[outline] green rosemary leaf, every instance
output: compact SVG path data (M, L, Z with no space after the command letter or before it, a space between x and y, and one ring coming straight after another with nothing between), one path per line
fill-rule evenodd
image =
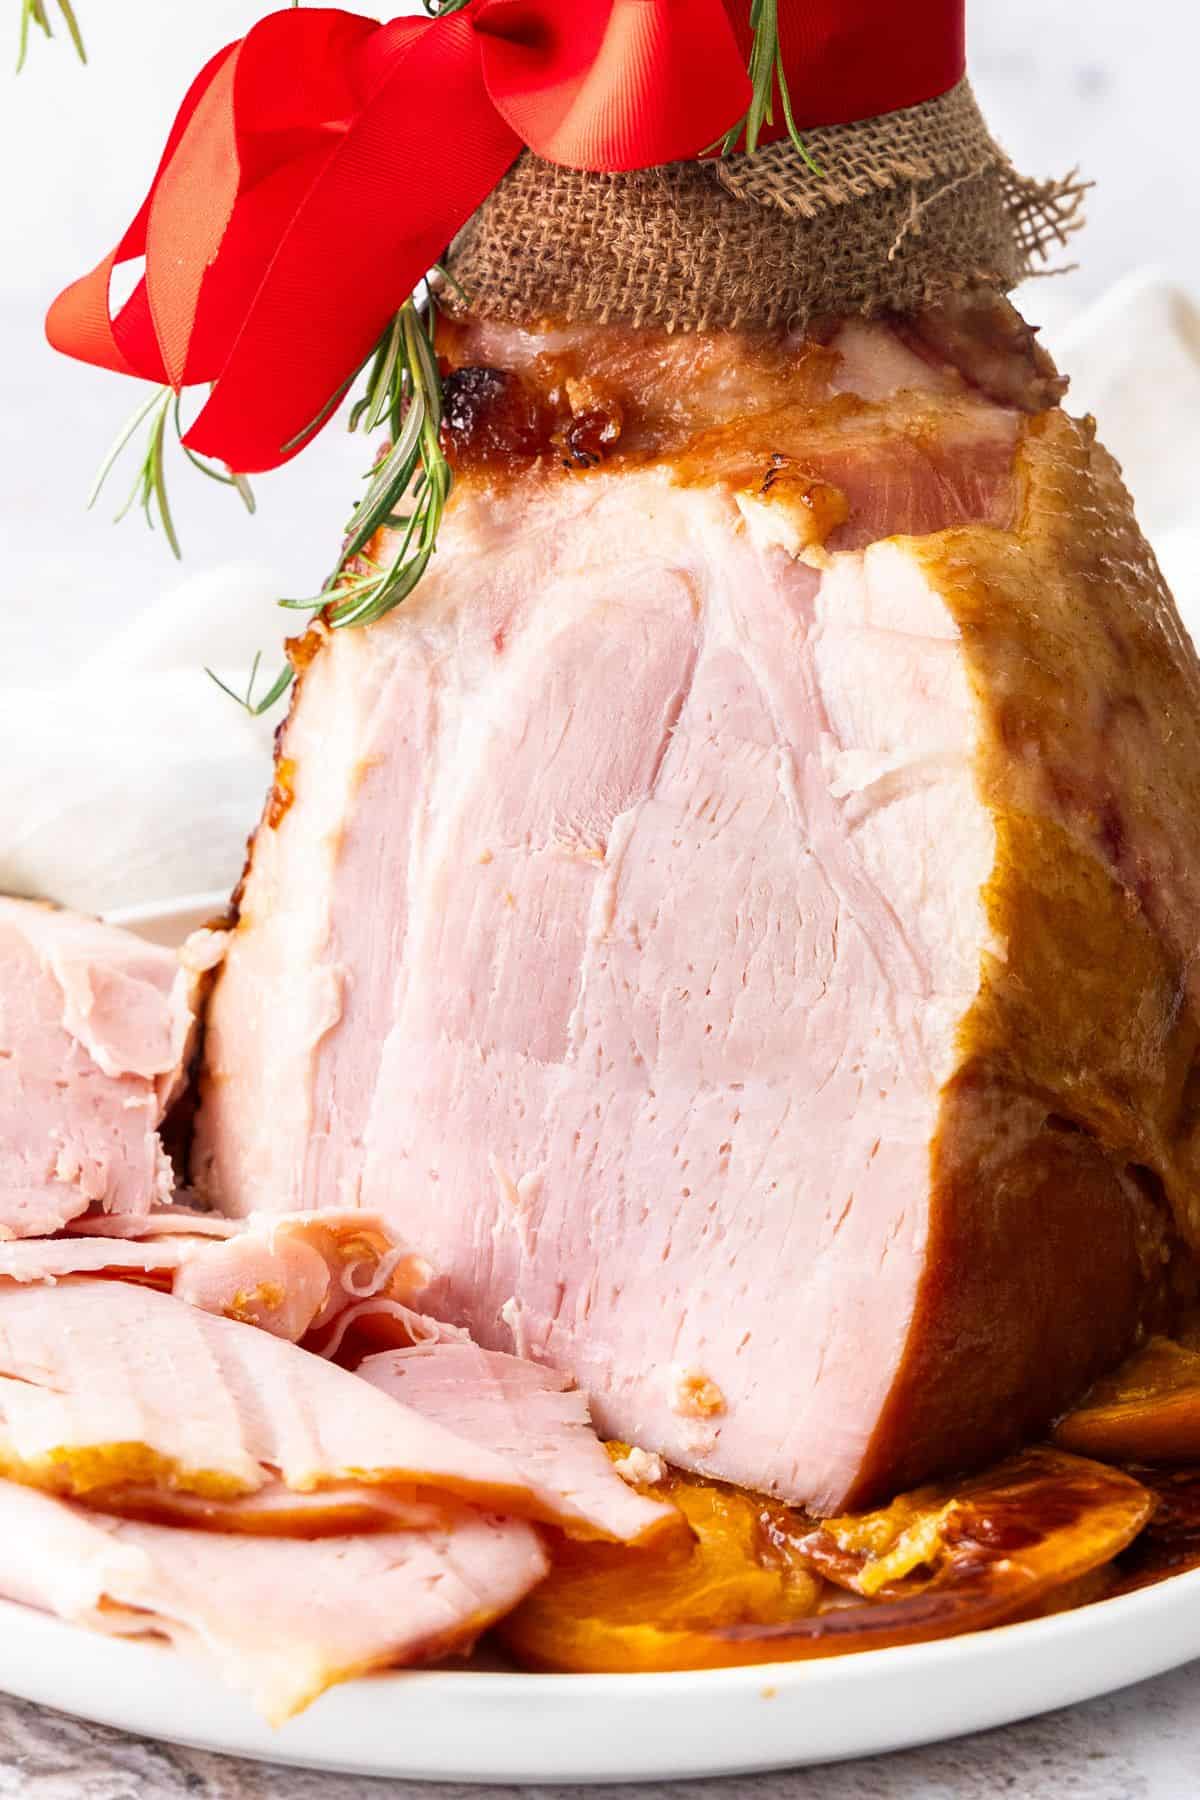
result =
M326 423L342 402L376 352L372 352L365 362L359 365L342 383L313 419L281 446L280 455L287 455L320 429Z
M254 691L261 662L261 651L254 657L245 694L241 695L234 690L210 667L205 667L205 672L218 688L250 715L256 717L261 716L271 709L288 690L294 679L295 672L291 664L285 665L262 698L255 701Z
M164 444L168 410L165 404L159 413L151 438L151 463L148 482L143 504L147 519L152 525L153 521L152 506L156 501L164 533L176 560L182 560L182 553L170 508L165 478Z
M93 507L108 477L124 449L156 406L160 405L164 389L156 389L143 404L133 413L120 432L102 461L87 501L88 510Z
M54 35L46 0L21 0L17 69L18 73L22 70L27 59L31 28L36 26L48 39ZM87 56L81 33L71 0L57 0L58 8L80 61L86 64Z
M125 449L148 421L149 431L130 495L116 516L116 523L124 519L136 503L153 529L157 520L175 557L183 556L169 499L166 475L166 449L168 425L172 426L183 454L195 468L212 480L235 489L249 513L256 512L255 495L246 477L221 469L192 451L183 441L184 434L180 398L169 386L155 389L128 420L104 458L88 498L89 510L94 504Z
M366 489L350 515L338 564L318 595L307 599L280 598L278 605L288 611L322 612L331 627L342 630L372 624L408 598L424 576L433 557L454 477L441 447L442 396L440 375L432 335L433 297L427 286L424 312L412 298L395 315L370 356L296 442L310 434L344 396L352 382L366 371L365 391L350 409L350 428L369 432L387 424L393 442L365 474ZM291 681L290 671L259 701L234 695L246 709L259 714L279 698ZM370 544L382 529L397 533L386 566L369 554Z
M59 9L79 59L85 65L87 61L86 50L71 0L58 0Z
M149 525L153 528L155 508L168 543L176 559L182 556L166 492L164 462L165 431L173 396L171 388L160 388L138 411L106 459L92 493L89 504L93 503L125 444L129 442L135 430L148 418L150 423L147 445L127 500L116 515L115 522L121 522L136 503L140 506Z
M364 625L381 618L410 595L426 571L433 554L453 478L439 442L442 411L441 382L428 318L412 299L397 313L368 362L366 392L351 411L351 424L370 431L387 421L393 432L393 443L366 475L367 488L351 515L338 565L319 595L307 601L284 600L279 603L290 610L324 610L331 626L341 629ZM401 533L385 568L365 553L382 528Z
M470 297L467 292L443 263L440 262L434 265L434 271L440 279L458 298L464 305L469 305Z
M824 172L808 150L796 125L779 42L778 21L778 0L751 0L750 19L753 40L748 72L752 89L750 105L745 115L735 123L718 143L722 156L734 152L743 138L745 154L756 153L764 125L774 125L774 100L777 87L789 139L813 172L822 176Z
M254 515L257 509L256 498L248 478L216 465L190 448L185 441L185 428L181 417L182 395L175 394L173 410L174 424L180 447L188 461L201 473L218 484L233 487L238 494L249 514Z

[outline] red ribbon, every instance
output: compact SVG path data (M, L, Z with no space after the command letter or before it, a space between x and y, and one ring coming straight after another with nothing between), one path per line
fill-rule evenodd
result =
M623 171L697 157L742 116L748 104L749 0L474 0L442 19L399 19L384 25L343 11L290 9L271 15L206 65L183 103L146 202L110 257L57 298L46 328L54 347L91 363L173 386L216 384L185 442L247 474L279 465L304 444L335 394L364 360L394 312L526 146L548 160L581 169ZM800 129L902 109L950 90L964 72L962 0L779 0L780 47ZM128 301L113 315L109 289L116 266L145 257L144 272ZM763 141L786 134L778 119Z

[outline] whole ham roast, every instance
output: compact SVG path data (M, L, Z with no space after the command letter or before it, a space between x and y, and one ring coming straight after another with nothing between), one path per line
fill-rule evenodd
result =
M600 1428L682 1465L824 1510L862 1504L934 1473L981 1461L1047 1425L1168 1306L1182 1247L1200 1242L1196 1139L1200 1108L1200 672L1109 455L1058 405L1065 385L1006 300L968 295L902 318L743 334L442 321L447 441L458 479L434 566L410 602L366 631L311 630L293 651L301 676L209 1015L192 1178L230 1212L362 1207L385 1216L439 1273L426 1304L483 1343L565 1369L590 1392Z

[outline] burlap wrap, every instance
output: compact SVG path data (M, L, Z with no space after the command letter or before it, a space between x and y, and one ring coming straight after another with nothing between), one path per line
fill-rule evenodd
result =
M461 233L448 262L467 299L444 296L450 307L512 320L612 321L677 329L801 326L817 314L911 309L952 289L980 283L1006 290L1041 267L1080 225L1083 185L1076 177L1040 184L1021 177L990 135L967 81L937 100L876 120L809 131L804 140L820 174L786 141L745 156L679 164L621 176L559 169L526 153Z

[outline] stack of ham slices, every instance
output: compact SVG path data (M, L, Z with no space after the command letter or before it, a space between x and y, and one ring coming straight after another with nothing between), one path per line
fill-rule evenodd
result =
M0 1594L114 1634L157 1634L211 1659L275 1721L292 1714L333 1682L383 1666L422 1662L464 1649L540 1581L549 1567L537 1521L581 1538L637 1543L678 1527L676 1511L627 1487L591 1430L586 1398L557 1373L479 1347L418 1311L433 1272L377 1219L361 1212L226 1220L168 1202L173 1178L157 1129L180 1086L191 1039L195 977L212 946L192 940L183 961L103 925L17 901L1 901L6 977L0 985L0 1229ZM329 1360L350 1341L357 1334L357 1372Z

